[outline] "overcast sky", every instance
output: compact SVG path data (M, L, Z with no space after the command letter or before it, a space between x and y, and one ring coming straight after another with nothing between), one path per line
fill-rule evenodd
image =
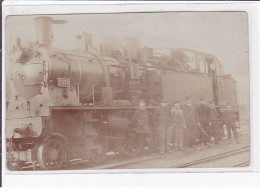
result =
M232 74L233 78L238 81L240 93L240 100L242 104L249 104L249 77L248 42L248 31L247 14L244 12L171 12L167 13L139 13L117 14L99 14L65 15L59 15L51 16L55 19L60 19L67 20L68 23L60 25L54 24L54 47L78 48L80 44L76 43L76 35L84 31L92 33L96 45L98 45L100 40L106 36L113 36L120 40L125 37L132 36L139 38L142 44L158 49L163 47L182 48L187 48L215 55L223 63L225 73ZM16 36L20 36L22 41L35 40L35 32L33 18L36 17L26 16L21 17L11 16L6 20L7 34L7 43L14 40Z

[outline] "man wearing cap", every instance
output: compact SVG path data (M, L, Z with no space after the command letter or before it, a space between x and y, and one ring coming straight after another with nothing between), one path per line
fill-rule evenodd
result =
M231 130L232 130L237 144L240 144L239 140L238 142L238 137L236 125L236 119L234 111L233 111L231 106L228 102L227 106L227 110L223 113L223 120L225 125L226 125L228 133L228 140L229 140L228 144L231 144Z
M218 143L219 139L219 131L218 118L218 114L214 104L214 101L212 101L210 102L209 115L209 124L210 128L209 132L210 136L214 137L215 144L220 144Z
M186 99L186 103L183 107L183 109L185 121L187 127L184 132L184 142L185 146L189 147L193 147L194 145L194 140L197 138L199 138L199 132L198 128L200 124L199 121L198 115L195 107L193 106L191 96L187 96Z
M200 104L197 109L198 116L200 124L200 141L201 145L205 145L209 143L210 137L208 132L209 130L209 120L208 116L209 110L208 106L207 106L204 98L200 98Z
M169 152L169 147L171 136L172 124L171 115L170 111L167 106L167 101L163 100L161 100L161 107L156 110L154 114L154 119L156 122L157 126L158 144L159 153L162 154L164 154L164 152Z
M132 120L137 136L138 140L140 144L140 146L142 150L141 152L144 153L144 148L146 140L150 136L151 130L149 126L148 119L148 111L146 110L145 103L142 99L139 104L139 109L137 109L134 113L133 118L132 116Z
M174 145L177 149L181 151L184 150L183 147L183 135L184 130L186 127L184 116L182 109L181 110L179 101L175 101L173 104L173 108L171 110L172 119L173 129L175 135L174 136Z

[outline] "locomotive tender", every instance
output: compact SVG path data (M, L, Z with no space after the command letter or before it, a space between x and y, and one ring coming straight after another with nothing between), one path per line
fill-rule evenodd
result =
M7 164L9 169L15 166L22 167L26 163L39 164L41 168L47 170L60 169L63 163L76 158L86 159L95 163L103 163L108 151L113 151L129 156L136 156L140 149L139 144L135 137L134 131L131 126L131 117L140 99L144 99L151 115L161 99L165 99L170 103L176 100L183 102L186 96L191 95L195 105L202 96L208 101L214 100L220 113L228 102L234 107L238 107L237 89L236 82L228 75L224 75L222 65L216 57L203 53L187 49L172 49L169 56L153 52L152 48L147 47L141 48L139 40L132 37L124 39L125 46L120 45L116 39L108 38L101 43L99 52L92 45L91 34L83 33L80 38L85 42L85 51L75 51L52 48L52 25L65 23L65 21L57 20L45 16L35 18L35 23L37 35L37 43L23 43L18 39L13 53L15 65L9 80L10 84L14 89L7 103L6 128Z

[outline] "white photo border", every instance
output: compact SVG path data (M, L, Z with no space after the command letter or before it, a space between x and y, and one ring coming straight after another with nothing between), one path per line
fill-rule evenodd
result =
M15 186L16 183L9 182L11 179L15 180L16 178L24 182L22 175L27 175L26 178L34 179L37 175L41 175L49 179L48 177L51 173L50 180L54 181L56 176L64 176L69 174L75 176L81 177L87 174L127 174L132 176L135 173L144 173L151 176L152 173L178 173L182 172L184 174L187 172L199 173L233 172L242 173L259 172L259 122L256 117L259 116L259 104L258 100L259 94L259 80L258 76L259 68L256 63L259 62L259 56L257 56L258 47L257 42L258 25L256 15L257 9L254 2L249 3L227 2L228 3L220 2L196 2L198 3L191 2L187 3L181 2L128 2L116 1L112 2L104 1L99 2L95 1L78 2L58 1L53 2L49 1L26 1L28 2L18 1L13 2L9 1L3 3L2 28L2 46L3 50L2 67L2 157L2 164L3 184L11 185ZM250 131L251 153L251 163L249 167L239 168L199 168L194 169L190 168L184 169L124 169L94 170L74 170L46 171L12 172L7 170L5 162L6 153L5 150L5 136L4 132L5 124L5 54L5 18L9 15L31 15L35 14L39 15L62 14L76 14L99 13L110 13L161 12L167 12L169 11L202 11L206 12L213 11L245 11L248 15L249 41L249 55L250 77ZM20 181L18 185L22 185Z

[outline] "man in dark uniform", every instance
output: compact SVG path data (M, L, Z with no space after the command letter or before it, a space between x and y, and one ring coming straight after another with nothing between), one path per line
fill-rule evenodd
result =
M172 121L173 126L174 140L174 145L177 149L181 151L184 150L183 145L184 129L185 131L186 126L183 112L181 108L180 107L180 103L177 101L176 100L173 104L173 108L171 109Z
M161 103L161 107L156 110L154 114L154 119L156 122L157 126L158 144L159 153L162 154L169 152L169 149L171 137L172 123L171 119L171 115L170 111L167 106L167 102L164 100L162 100Z
M218 143L219 139L219 133L218 116L217 111L216 109L213 101L210 102L209 115L209 124L210 126L209 131L210 137L214 137L215 144L220 144Z
M137 137L140 144L140 146L142 149L142 153L144 153L144 148L146 140L146 139L150 137L151 130L149 126L148 119L148 112L145 107L145 103L142 99L139 104L139 109L138 109L135 111L133 116L132 119L133 124L136 131Z
M185 129L184 134L184 143L186 147L193 147L194 145L194 140L197 138L199 138L199 132L198 128L200 124L199 121L197 112L195 107L193 106L192 101L190 96L186 97L186 103L183 107L184 116L187 128Z
M201 145L209 144L208 143L210 139L209 134L209 120L208 116L209 110L208 106L207 106L204 98L201 98L200 100L200 104L197 109L198 116L200 124L200 141Z
M227 110L223 113L223 120L225 125L226 125L228 133L228 140L229 140L228 144L231 144L231 130L232 130L237 144L241 144L240 143L238 140L238 136L237 132L235 114L233 110L232 109L231 105L228 102L227 106Z

